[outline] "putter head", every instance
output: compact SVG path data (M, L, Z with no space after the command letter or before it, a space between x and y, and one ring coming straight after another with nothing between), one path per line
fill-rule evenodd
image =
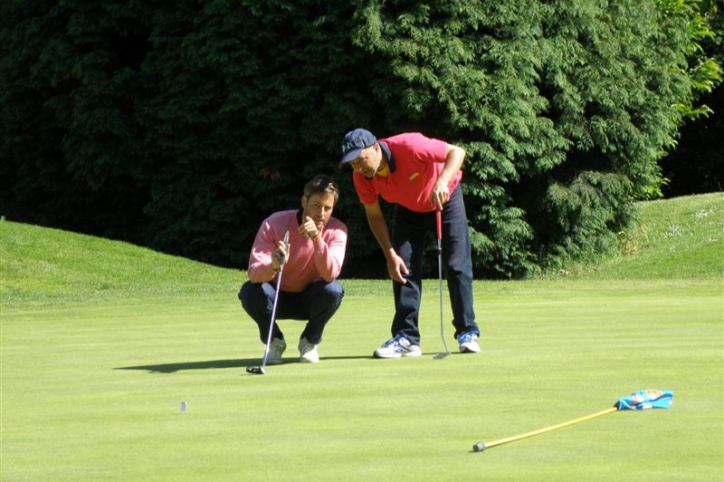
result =
M247 373L264 375L265 373L265 368L262 366L250 366L246 368Z
M437 360L444 358L451 354L451 352L450 351L446 351L442 353L440 353L434 356L434 359Z

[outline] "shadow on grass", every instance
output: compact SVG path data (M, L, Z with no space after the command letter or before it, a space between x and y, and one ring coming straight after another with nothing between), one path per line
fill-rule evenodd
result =
M194 370L224 369L235 368L243 368L261 364L261 358L253 359L227 359L203 361L191 362L181 362L164 364L121 367L115 368L115 370L131 370L146 371L150 373L173 373L181 371ZM343 356L339 357L322 357L322 362L329 360L371 359L371 356ZM284 364L297 363L301 363L296 359L290 359L285 359Z

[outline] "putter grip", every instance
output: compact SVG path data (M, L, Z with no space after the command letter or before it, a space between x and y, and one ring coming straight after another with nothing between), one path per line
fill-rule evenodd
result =
M284 235L283 241L285 248L285 250L289 250L288 249L289 231L287 230ZM287 260L287 256L284 256L280 261L280 265L284 265L285 264Z
M440 240L442 239L442 227L441 210L436 210L436 215L437 235L437 239Z

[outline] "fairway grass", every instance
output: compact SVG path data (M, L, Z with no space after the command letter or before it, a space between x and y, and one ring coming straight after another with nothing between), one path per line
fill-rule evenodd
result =
M445 300L446 337L453 354L439 361L432 358L441 350L437 280L425 280L421 323L423 358L375 360L370 355L388 336L393 309L389 281L341 280L348 294L326 330L318 364L299 364L296 341L304 325L287 319L280 323L290 343L282 366L269 366L264 376L246 374L245 367L259 364L264 352L255 325L241 309L236 294L246 274L167 256L121 243L2 221L0 341L0 480L5 481L451 481L612 481L723 481L724 468L724 312L720 253L710 247L722 243L721 222L701 236L662 237L672 224L683 226L686 218L708 223L721 218L723 196L701 198L710 207L707 215L685 198L686 209L660 208L676 214L667 219L655 204L647 240L633 259L611 259L594 268L560 276L522 281L475 283L475 307L482 330L482 354L461 355L452 337L449 303ZM675 401L669 410L619 412L478 453L471 451L475 441L487 442L554 425L606 409L620 397L642 389L673 389ZM642 271L655 272L654 248L671 254L659 276L643 276ZM671 273L675 254L687 260L679 278ZM687 244L703 247L710 259L682 252Z

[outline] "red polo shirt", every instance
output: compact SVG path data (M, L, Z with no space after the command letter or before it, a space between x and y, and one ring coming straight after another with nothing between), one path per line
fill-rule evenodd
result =
M387 177L377 175L372 179L365 178L361 173L354 171L353 180L360 201L364 204L372 204L377 201L378 195L388 202L398 204L412 211L419 212L429 212L435 209L430 200L430 194L433 186L443 169L446 158L447 142L427 137L419 133L405 133L377 141L387 147L391 155L389 161L389 173ZM460 170L449 182L450 193L457 187L462 177Z

